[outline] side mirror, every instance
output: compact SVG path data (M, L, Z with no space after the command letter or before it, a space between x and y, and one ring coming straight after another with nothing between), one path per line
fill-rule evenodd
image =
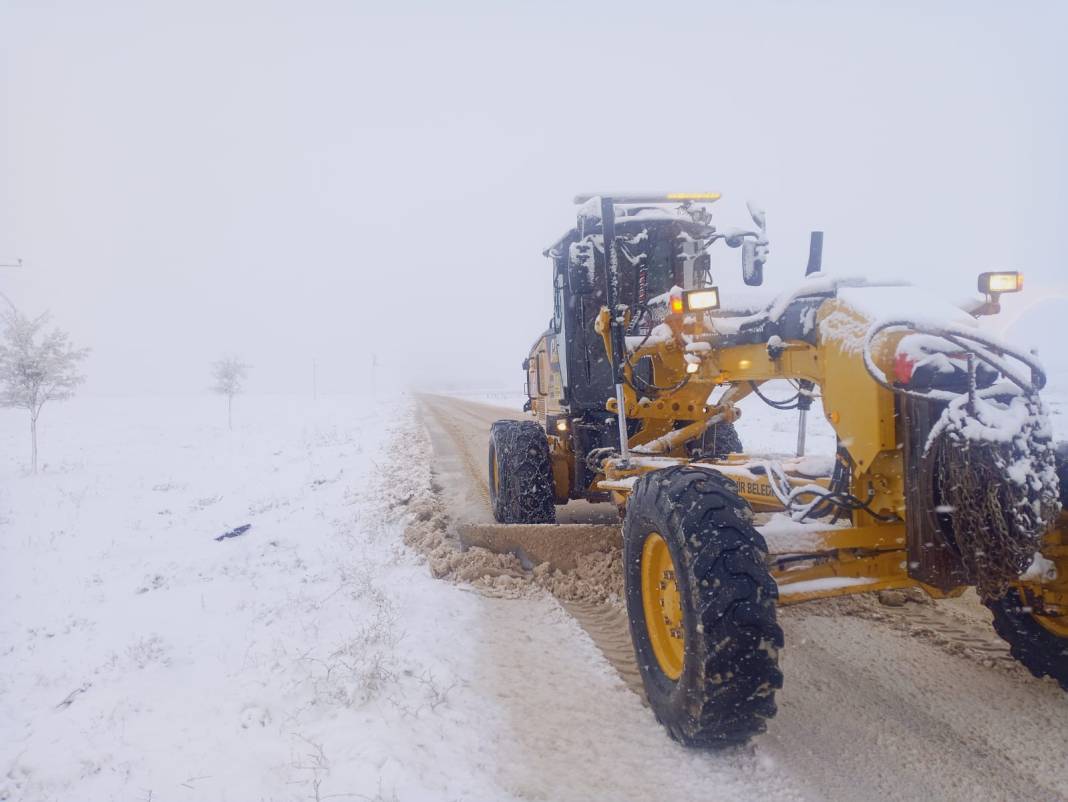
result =
M593 292L595 273L595 255L593 243L587 240L570 244L568 252L568 283L573 294L588 294Z
M760 286L763 282L763 271L769 250L766 227L766 215L765 210L752 201L747 201L746 205L752 219L757 228L757 234L754 240L746 239L742 244L742 266L744 283L749 286Z
M764 260L758 252L758 245L755 241L746 239L742 244L742 270L744 283L749 286L760 286L763 282L763 276Z

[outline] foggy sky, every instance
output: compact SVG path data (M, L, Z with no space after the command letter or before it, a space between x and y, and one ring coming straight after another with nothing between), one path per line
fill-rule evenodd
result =
M0 1L0 263L22 257L22 269L0 269L0 290L29 314L49 309L79 344L92 346L87 393L202 392L210 361L230 352L253 364L250 391L305 391L317 359L322 391L352 391L367 382L373 352L384 376L429 385L521 386L520 360L551 314L549 264L540 252L573 224L575 193L606 190L720 191L716 222L744 225L746 198L766 207L772 248L767 285L785 286L803 273L809 229L824 229L826 270L904 276L954 300L971 294L981 270L1021 269L1028 279L1024 296L1006 301L1009 311L1049 296L1016 331L1022 338L1062 329L1068 309L1068 102L1068 14L1061 3L918 3L892 11L858 3L391 3L49 3ZM736 281L737 250L717 256L716 277ZM1041 349L1046 362L1068 364L1062 335Z

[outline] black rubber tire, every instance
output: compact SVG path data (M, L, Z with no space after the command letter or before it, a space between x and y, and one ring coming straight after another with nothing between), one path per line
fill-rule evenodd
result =
M548 442L544 429L534 421L501 420L492 424L489 442L488 465L488 481L494 518L501 523L555 523L555 512L552 471ZM494 481L495 474L499 479L499 484Z
M705 433L703 441L705 456L715 459L722 459L732 453L743 453L744 449L741 439L733 423L728 423L713 424Z
M721 423L710 426L701 437L694 440L689 447L689 453L692 460L721 460L733 453L744 453L744 447L733 423ZM677 427L685 426L689 421L685 421L678 423Z
M1040 625L1022 602L1018 591L1014 589L1001 599L984 602L993 614L993 626L998 635L1009 644L1012 656L1026 667L1037 678L1048 676L1056 680L1064 690L1068 691L1068 638L1059 637Z
M767 544L752 524L752 509L738 494L735 483L714 470L690 466L675 466L645 474L636 482L628 503L624 526L624 560L625 594L632 638L648 701L658 719L674 739L689 747L720 748L740 744L766 730L766 722L777 713L774 691L782 687L783 677L778 665L778 652L783 644L783 633L776 619L777 585L767 569ZM653 652L645 622L641 585L641 561L644 542L653 531L665 539L674 564L677 585L682 601L684 649L682 673L676 681L664 674Z

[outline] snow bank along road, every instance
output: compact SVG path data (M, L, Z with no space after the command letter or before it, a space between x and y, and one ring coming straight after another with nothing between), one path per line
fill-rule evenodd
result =
M1068 707L1059 691L1002 665L974 608L943 611L909 605L904 624L841 614L784 612L788 636L782 709L769 734L750 748L714 755L685 751L671 742L584 629L553 596L519 576L517 598L431 577L428 560L401 544L422 498L467 491L459 446L436 458L418 418L359 399L242 398L237 401L232 434L217 399L80 399L45 410L41 475L26 476L25 420L14 411L0 410L0 800L83 802L102 800L635 800L676 799L1064 798L1068 788L1063 750ZM483 465L486 423L497 412L445 401L469 435L469 458ZM956 634L942 643L929 634L948 622ZM216 537L246 523L246 533L216 542ZM618 666L629 652L606 650ZM611 638L613 614L601 628Z
M1068 727L1068 697L1050 680L1036 680L1016 665L992 630L986 611L970 593L961 599L935 604L912 601L901 607L887 607L868 597L830 601L780 609L787 644L782 657L786 686L779 696L780 713L748 755L786 781L788 789L807 799L1068 799L1068 762L1063 758ZM485 514L478 501L485 497L484 452L490 423L498 418L519 417L514 410L450 398L427 396L421 399L438 467L440 485L459 516ZM568 605L630 686L636 685L625 616L613 603ZM792 431L776 443L776 427L784 416L764 419L761 407L749 407L740 427L743 439L752 431L758 448L786 450ZM675 750L679 763L669 775L675 783L696 767L722 770L742 758L739 754L693 754ZM631 722L628 738L645 743L650 729L658 728L650 713ZM542 663L558 672L576 659L562 643ZM570 520L582 520L581 502L564 507ZM624 698L617 711L599 711L607 718L633 708L632 699ZM692 798L721 798L708 784ZM829 431L816 430L814 442L831 441ZM756 785L750 789L751 798L761 798Z

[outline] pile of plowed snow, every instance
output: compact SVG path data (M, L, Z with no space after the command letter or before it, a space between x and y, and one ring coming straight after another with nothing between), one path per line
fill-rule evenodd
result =
M578 556L574 570L562 571L542 562L527 570L514 554L500 554L481 547L462 545L429 464L397 463L386 468L386 485L391 487L391 503L394 508L403 507L408 515L404 538L406 544L425 556L432 576L470 584L486 594L510 598L519 597L537 589L543 589L564 600L621 604L623 583L621 551L595 552ZM412 416L396 433L395 450L399 453L431 453L431 444L423 426Z

